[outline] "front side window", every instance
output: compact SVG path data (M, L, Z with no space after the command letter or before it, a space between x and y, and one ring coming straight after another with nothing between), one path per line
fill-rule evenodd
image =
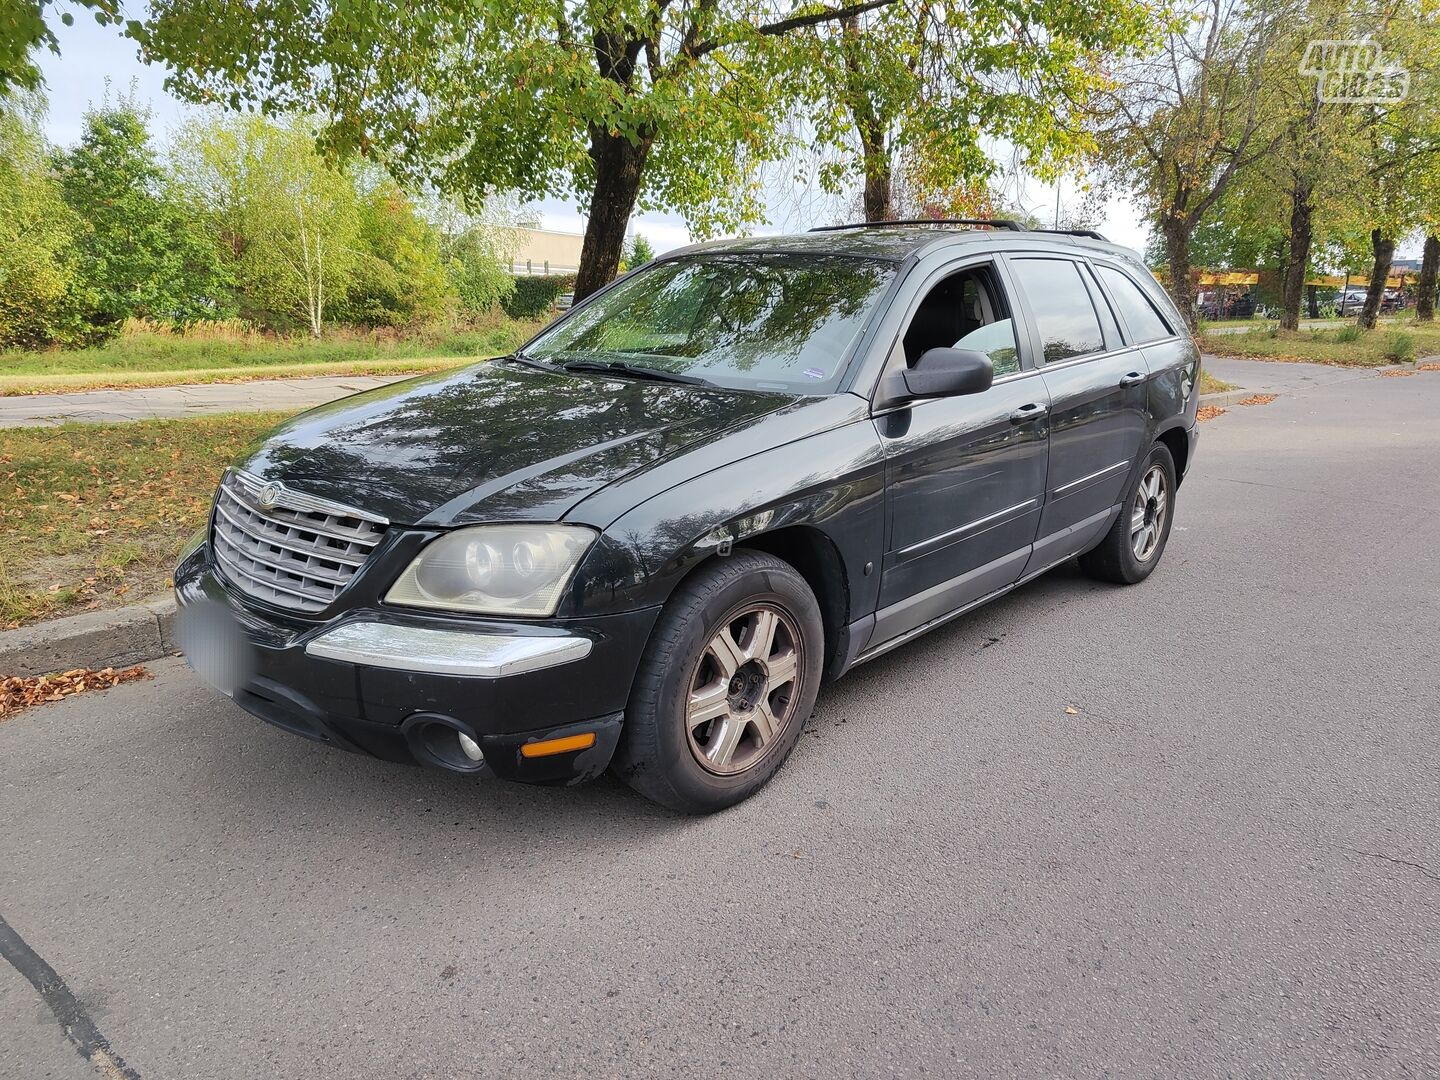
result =
M1044 361L1051 363L1103 351L1104 341L1099 320L1077 264L1069 260L1024 258L1014 260L1011 264L1020 287L1025 293L1040 333Z
M969 268L945 277L931 288L913 314L903 340L906 363L911 367L922 354L932 348L945 347L973 350L986 353L992 361L995 377L1016 373L1020 368L1013 323L1008 303L989 265Z
M1138 285L1126 274L1114 268L1099 263L1096 268L1103 282L1125 321L1132 342L1137 344L1169 337L1172 332Z
M879 260L841 256L748 254L701 255L657 263L625 280L557 324L528 346L525 355L557 366L577 361L641 365L741 389L772 389L809 394L834 393L850 353L876 303L893 278L894 265Z

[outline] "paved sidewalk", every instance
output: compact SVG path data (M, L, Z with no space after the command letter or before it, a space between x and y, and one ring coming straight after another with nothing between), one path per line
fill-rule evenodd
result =
M0 397L0 428L13 427L57 426L67 421L104 422L187 417L212 413L276 410L299 410L413 376L407 375L381 376L335 376L291 379L271 379L229 383L197 384L164 387L100 390L75 393Z
M1303 363L1243 359L1204 354L1202 360L1205 370L1216 378L1253 392L1302 393L1336 383L1377 377L1379 369Z

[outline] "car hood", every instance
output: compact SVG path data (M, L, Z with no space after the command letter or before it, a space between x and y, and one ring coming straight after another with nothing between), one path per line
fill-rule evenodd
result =
M578 501L607 484L726 431L743 426L805 398L781 393L754 393L586 374L551 373L509 362L486 362L473 367L393 384L336 401L293 418L268 436L241 466L248 471L305 492L385 516L395 523L446 525L505 520L558 520Z

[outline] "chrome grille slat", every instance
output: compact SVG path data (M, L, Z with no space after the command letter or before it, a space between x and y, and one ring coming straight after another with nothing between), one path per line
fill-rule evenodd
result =
M374 533L374 526L363 522L363 528L353 530L331 523L335 517L349 515L334 515L326 516L301 513L278 507L268 510L263 509L235 490L226 492L234 501L252 513L278 523L304 529L334 539L347 542L363 541Z
M311 613L328 607L347 586L382 537L387 521L370 514L285 488L284 499L292 505L263 509L258 504L258 493L264 482L234 470L225 475L217 492L212 531L212 548L220 571L239 591L278 606Z
M289 550L298 554L308 555L313 553L303 546L303 542L289 541L287 532L282 532L269 521L257 527L252 511L252 518L248 521L236 516L226 509L222 502L217 502L216 509L232 525L258 541ZM365 556L349 554L336 549L327 548L325 558L357 568L365 561Z

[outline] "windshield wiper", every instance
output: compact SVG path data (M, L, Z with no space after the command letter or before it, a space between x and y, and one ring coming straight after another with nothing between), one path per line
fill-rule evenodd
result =
M540 360L518 350L510 354L507 358L518 363L547 372L554 373L558 370L556 366Z
M607 362L583 360L573 360L562 365L563 370L570 372L589 372L622 376L674 383L712 387L717 384L698 376L669 371L663 369L621 361Z

